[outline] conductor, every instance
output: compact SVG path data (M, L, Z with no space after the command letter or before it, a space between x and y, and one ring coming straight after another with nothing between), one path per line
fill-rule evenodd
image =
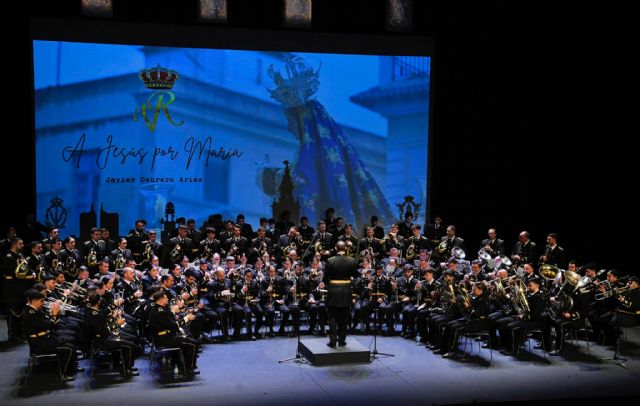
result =
M344 241L339 241L336 245L336 256L329 258L325 267L323 275L323 281L328 290L326 303L328 308L329 323L330 331L330 340L327 345L332 348L336 348L336 343L341 346L346 346L346 339L347 327L349 319L349 307L351 303L351 278L357 277L357 264L355 259L345 255L346 249L346 245Z

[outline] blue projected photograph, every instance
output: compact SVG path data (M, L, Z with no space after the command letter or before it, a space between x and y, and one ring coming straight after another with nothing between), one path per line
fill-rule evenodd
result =
M221 213L225 219L244 213L247 222L257 225L259 217L278 218L282 207L293 207L290 221L298 223L296 216L307 216L312 224L323 217L329 207L359 230L376 214L384 227L401 217L399 205L409 196L418 204L414 222L425 223L430 72L429 57L360 55L180 48L43 41L34 41L34 81L35 87L37 216L67 235L80 233L82 216L92 212L97 226L103 213L114 213L122 233L131 228L137 218L146 218L149 228L160 229L168 202L173 203L176 217L194 218L199 225L212 214Z

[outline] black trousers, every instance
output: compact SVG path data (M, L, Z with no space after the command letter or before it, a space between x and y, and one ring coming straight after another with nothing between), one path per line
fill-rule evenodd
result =
M76 348L74 345L62 341L56 337L51 336L46 338L41 338L36 341L30 341L30 351L34 354L47 354L56 353L61 366L61 372L64 374L71 374L74 370L76 358Z
M198 342L192 338L180 336L171 336L173 337L160 338L156 339L156 344L159 348L166 347L177 347L181 348L184 354L185 362L187 369L192 369L196 368L196 358L198 346Z
M113 338L107 338L109 339L97 340L95 341L95 345L98 349L110 351L116 351L120 350L122 353L122 361L126 368L130 368L134 366L134 361L138 348L136 344L132 342L126 340Z
M341 342L345 342L346 340L347 330L350 316L349 307L335 307L329 306L328 309L329 320L330 334L330 343Z

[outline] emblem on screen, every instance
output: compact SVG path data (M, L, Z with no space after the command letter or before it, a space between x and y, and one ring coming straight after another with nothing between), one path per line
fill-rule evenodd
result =
M145 124L151 132L155 131L161 112L170 124L177 126L181 126L185 121L176 122L173 120L169 111L169 106L175 102L175 95L172 90L175 83L179 77L176 71L161 67L158 63L157 67L141 70L137 77L143 82L145 87L153 92L147 99L145 103L137 107L133 114L134 121L138 121L138 115L142 116Z

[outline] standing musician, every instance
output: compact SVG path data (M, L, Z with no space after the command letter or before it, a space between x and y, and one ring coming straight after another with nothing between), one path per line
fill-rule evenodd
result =
M49 227L49 232L48 237L43 240L42 239L43 247L43 251L45 254L50 250L52 245L52 241L55 239L59 239L59 229L53 226Z
M24 246L23 240L18 237L13 237L10 241L10 248L7 252L3 260L3 276L4 280L2 298L4 303L7 307L7 321L9 341L18 340L20 335L20 323L22 314L24 307L24 292L33 286L35 276L29 269L21 253Z
M337 255L328 260L324 271L323 280L328 291L327 304L328 308L330 332L330 340L327 344L330 348L335 348L336 343L341 346L346 346L346 341L347 329L349 321L349 307L351 303L351 278L357 278L357 265L356 260L345 255L346 244L340 240L336 245L336 249Z
M133 258L136 259L136 262L141 262L141 258L143 254L144 247L142 243L144 241L149 241L149 234L145 231L147 223L145 219L137 219L134 225L134 229L131 229L127 235L128 245L132 252Z
M50 249L44 254L45 264L47 272L51 273L59 271L63 271L64 265L61 254L62 248L62 242L59 238L55 238L50 241Z
M538 258L537 255L537 246L534 242L530 240L529 231L522 231L519 235L519 241L515 245L511 255L511 258L514 264L517 266L521 264L530 262L535 265L534 261Z
M241 235L241 230L240 226L236 225L233 229L233 236L226 240L226 251L228 256L234 256L238 262L242 255L249 255L250 241L245 237Z
M441 239L440 243L436 247L434 251L438 257L442 260L449 259L452 249L457 247L462 249L464 251L465 249L464 244L464 240L456 235L456 227L453 225L449 225L446 230L446 236Z
M77 276L78 269L81 264L81 256L79 252L75 247L76 246L76 242L75 238L71 237L66 237L63 242L65 247L61 254L61 258L63 262L63 270L65 274L65 279L68 281L73 281Z
M117 248L117 244L114 240L110 239L110 233L109 229L103 227L100 229L101 233L101 238L105 245L105 253L109 253L113 251L113 250Z
M421 235L421 226L417 224L413 224L411 228L411 235L405 242L406 248L404 254L404 258L408 261L412 261L417 258L422 250L428 250L430 243L428 239L425 236Z
M540 257L539 264L549 264L565 270L566 264L566 259L565 250L557 244L558 237L556 233L549 233L547 237L547 244L545 248L544 254Z
M208 261L212 260L214 254L222 254L223 252L221 244L219 240L215 238L216 232L215 228L209 226L206 230L206 238L200 241L199 248L199 257Z
M150 230L148 234L148 240L143 241L141 242L142 248L142 257L141 255L142 262L141 269L149 269L154 257L161 258L162 256L162 244L156 240L157 236L155 230Z
M34 289L29 289L25 294L27 299L27 303L23 318L23 328L28 340L31 354L43 354L56 353L61 367L61 371L63 381L71 381L75 379L72 374L76 372L75 364L76 358L76 349L74 345L67 342L63 342L58 339L53 331L56 325L59 321L59 316L60 308L58 304L54 303L50 305L50 315L45 314L43 309L45 300L44 294Z
M271 239L266 236L266 230L260 226L257 231L257 237L251 241L251 258L252 258L251 262L254 263L257 258L261 258L265 254L269 254L270 256L273 252L273 243Z
M133 256L131 250L127 249L127 238L120 238L119 240L118 247L110 253L110 259L113 265L113 269L117 271L123 268L128 260L132 260Z
M140 375L134 365L137 348L136 344L121 338L119 335L119 328L125 324L125 319L121 317L115 318L110 326L105 314L100 309L101 296L96 293L91 293L88 298L89 308L85 315L85 324L90 336L94 341L95 348L111 351L120 351L122 355L122 360L125 371L125 375L132 376Z
M434 216L434 223L427 226L426 231L426 236L430 241L430 243L434 246L438 245L442 239L442 238L446 236L446 227L442 224L442 220L440 216Z
M304 252L309 246L313 237L315 231L313 227L309 226L307 216L300 217L300 225L298 230L302 239L302 245L299 249Z
M45 258L42 254L43 247L41 241L32 241L30 244L31 253L26 257L27 265L31 273L35 274L34 280L37 282L41 282L43 277L44 277L46 266Z
M310 246L309 251L313 251L311 255L318 253L321 255L321 261L327 261L331 254L332 240L333 242L334 237L331 233L327 232L327 226L324 220L318 221L318 228L312 239L312 242Z
M196 367L196 359L198 348L198 342L182 333L181 327L185 325L186 323L195 319L195 315L191 314L186 315L177 321L172 309L168 306L169 300L164 292L160 291L153 294L152 299L155 304L150 313L148 322L150 334L152 335L154 343L157 347L178 347L183 350L187 373L190 374L200 374Z
M98 259L102 258L109 253L106 250L105 242L101 239L102 235L100 229L92 227L90 231L90 240L85 242L83 245L82 257L84 261L90 269L91 271L95 271L96 269Z
M480 249L483 249L493 257L504 255L505 251L504 242L502 239L497 239L497 233L495 228L490 228L488 231L488 238L481 241Z
M412 222L413 218L413 214L411 212L407 211L404 217L405 221L401 223L398 224L398 234L404 238L405 240L409 238L412 234L412 228L414 225Z
M374 236L374 227L367 227L365 231L366 237L361 239L358 246L358 252L360 253L360 257L365 257L368 252L371 256L371 260L375 262L378 260L381 251L380 240Z
M391 250L395 248L397 252L401 252L404 248L404 238L398 234L398 224L392 224L390 230L389 234L387 234L381 242L384 252L387 256L391 256Z
M180 225L178 231L178 236L170 239L168 249L166 250L167 252L169 264L174 264L182 260L185 255L189 258L192 253L193 244L191 239L187 238L188 230L187 225Z
M338 237L338 241L345 241L345 254L350 257L355 258L356 256L356 251L358 248L358 241L357 237L353 235L353 228L352 224L347 224L344 228L344 233L342 236Z

